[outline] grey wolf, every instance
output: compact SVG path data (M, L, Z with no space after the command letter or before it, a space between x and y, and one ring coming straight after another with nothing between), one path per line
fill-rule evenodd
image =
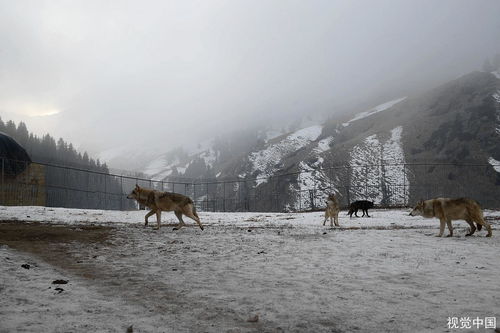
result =
M367 217L371 217L368 214L368 209L373 208L374 205L373 202L365 200L359 200L361 201L356 201L351 203L349 207L348 215L352 218L352 217L353 212L357 218L358 217L357 213L359 209L361 209L363 213L362 217L364 217L366 212Z
M327 199L326 204L327 204L325 212L325 218L323 224L324 226L329 217L330 219L330 223L333 228L333 223L335 223L335 226L339 226L338 221L338 216L340 209L338 201L334 194L330 194Z
M167 192L162 192L145 188L141 188L138 184L134 189L127 197L129 199L133 199L152 210L145 215L145 226L147 226L149 216L156 214L157 220L157 227L154 229L159 229L161 222L161 211L173 211L180 222L174 230L178 229L185 225L181 215L184 215L196 221L202 231L204 228L197 214L195 206L192 200L188 197L182 194Z
M466 236L472 236L476 230L474 222L477 224L477 229L481 230L482 226L485 226L488 232L487 237L491 237L492 231L490 224L484 220L483 213L479 204L474 200L467 198L458 198L454 199L446 198L434 198L436 199L422 200L418 202L414 209L410 212L410 216L422 216L428 218L438 217L440 221L440 231L438 237L443 235L445 227L445 222L448 227L450 233L447 237L453 236L452 220L464 220L470 225L470 231Z

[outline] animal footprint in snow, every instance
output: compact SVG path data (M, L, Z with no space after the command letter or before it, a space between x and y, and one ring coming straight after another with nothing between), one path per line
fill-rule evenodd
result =
M259 321L259 317L257 313L256 315L252 316L247 319L247 322L257 322Z

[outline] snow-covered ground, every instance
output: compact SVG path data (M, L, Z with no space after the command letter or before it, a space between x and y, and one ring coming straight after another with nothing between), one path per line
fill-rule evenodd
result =
M176 223L173 213L163 213L164 227L158 231L143 227L144 210L127 212L33 207L0 207L0 227L42 230L25 242L15 233L0 237L0 272L0 332L124 332L131 324L136 332L446 332L449 317L495 317L500 320L499 302L500 250L500 211L485 211L486 219L493 225L493 237L486 238L484 229L471 237L464 237L468 225L462 221L454 221L455 237L437 239L438 220L408 216L408 210L370 210L371 218L348 218L344 210L340 215L340 228L322 227L323 213L198 213L206 227L203 232L190 223L190 227L174 232L169 224ZM51 231L69 230L71 240L49 237ZM57 279L69 280L59 293L51 282ZM82 241L93 230L102 233L105 237ZM21 264L31 264L30 269L21 268Z

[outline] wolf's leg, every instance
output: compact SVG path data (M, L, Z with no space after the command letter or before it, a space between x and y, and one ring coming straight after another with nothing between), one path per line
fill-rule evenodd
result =
M358 217L359 217L357 214L358 210L357 207L354 212L355 216Z
M436 236L438 237L442 237L442 236L444 232L446 221L444 219L440 219L440 230L439 235Z
M486 230L487 228L488 233L486 237L491 237L492 235L492 230L491 225L482 218L482 216L477 216L475 219L476 223L478 223L478 230L480 230L479 225L485 226Z
M204 228L198 215L196 212L196 207L192 204L191 203L182 207L182 214L183 214L197 222L197 223L201 230L204 230Z
M155 210L152 210L146 214L145 217L145 226L149 225L148 224L148 218L153 215L155 214Z
M161 221L161 211L159 208L156 212L157 222L157 227L154 229L158 230L160 229Z
M182 218L182 212L176 211L174 212L179 221L178 225L175 228L174 226L174 230L178 230L185 225L185 224Z
M184 209L184 214L190 218L196 221L199 226L201 230L204 230L204 228L199 218L200 217L195 216L192 212L186 209L185 211Z
M472 220L471 219L467 219L466 222L469 224L470 228L469 233L468 233L464 236L470 236L474 234L476 230L476 228Z
M325 211L325 216L323 224L324 227L327 220L328 220L328 216L326 212Z
M338 211L334 216L334 222L337 227L341 227L340 226L338 222Z
M446 237L452 237L453 235L453 229L451 220L447 219L449 220L446 220L446 223L448 227L449 231L449 235Z
M366 213L367 217L371 217L368 215L368 209L366 209Z

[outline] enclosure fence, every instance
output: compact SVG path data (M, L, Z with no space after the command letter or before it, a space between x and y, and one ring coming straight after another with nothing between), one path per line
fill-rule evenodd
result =
M412 205L419 199L438 197L471 197L478 201L486 208L500 208L500 172L500 165L484 164L418 163L389 163L385 161L368 165L341 165L273 175L269 177L203 180L197 179L166 179L160 180L128 174L98 172L75 167L10 160L0 157L1 166L0 205L36 205L40 206L116 210L130 210L138 208L137 203L125 197L137 185L161 191L175 192L191 197L199 210L231 212L238 211L306 211L324 208L326 197L330 194L336 194L342 206L347 206L355 200L370 200L380 207L406 207Z

